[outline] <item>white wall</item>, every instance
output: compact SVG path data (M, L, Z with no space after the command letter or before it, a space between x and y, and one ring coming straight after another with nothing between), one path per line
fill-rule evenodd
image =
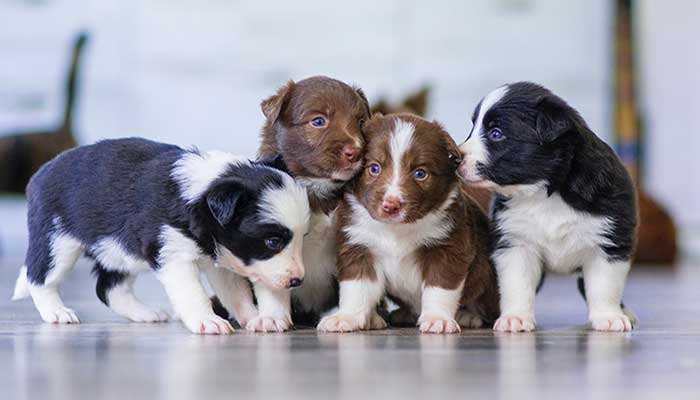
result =
M602 135L607 135L609 6L607 1L512 0L446 1L385 1L359 0L349 3L307 0L287 2L165 0L19 1L0 2L0 133L12 127L45 125L60 118L62 80L71 37L82 25L94 32L86 57L78 126L81 140L87 143L103 137L138 135L178 143L220 148L243 154L254 154L262 118L257 104L289 78L299 79L313 74L325 74L362 85L372 100L385 93L396 98L426 83L432 84L431 115L442 121L458 141L467 133L472 106L489 90L505 82L526 79L544 83L570 100Z
M644 110L644 121L647 127L646 157L648 164L646 170L647 188L674 212L682 226L700 232L700 144L700 41L700 2L693 0L670 0L666 1L642 0L638 11L639 25L641 78Z

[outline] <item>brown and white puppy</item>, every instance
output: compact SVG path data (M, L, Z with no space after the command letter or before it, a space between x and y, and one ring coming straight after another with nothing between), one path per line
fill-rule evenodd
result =
M460 161L459 151L456 144L440 125L409 114L396 114L387 116L376 115L365 126L365 134L368 140L365 169L358 177L337 210L338 273L340 296L338 312L322 319L318 326L321 331L349 331L384 328L386 324L376 311L376 306L385 294L418 316L418 324L422 332L439 333L458 333L461 327L480 327L484 321L492 322L498 315L498 294L495 271L488 258L490 243L488 219L475 202L464 193L455 171Z
M317 76L296 82L290 81L260 104L266 120L263 130L259 159L273 161L276 166L289 172L297 182L306 187L312 212L309 232L305 237L302 251L306 269L303 285L291 291L294 323L315 325L321 313L337 305L336 252L334 236L334 212L343 192L343 185L360 171L365 144L362 126L369 117L369 105L362 91L332 78ZM255 311L251 301L242 302L240 298L220 299L221 305L232 313L236 321L245 323Z

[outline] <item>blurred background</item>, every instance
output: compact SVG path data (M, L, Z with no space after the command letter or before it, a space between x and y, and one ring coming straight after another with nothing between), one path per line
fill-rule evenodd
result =
M266 2L231 0L0 0L0 155L0 180L15 182L45 153L106 138L137 136L205 149L219 149L254 157L263 120L258 103L287 81L322 74L361 86L375 106L382 98L389 107L402 105L406 97L421 95L427 116L440 120L459 143L469 131L471 111L482 96L503 83L527 79L547 86L579 110L594 131L619 151L632 171L639 174L639 184L649 205L644 249L665 249L645 263L672 264L677 253L686 258L700 255L700 126L700 42L700 3L694 0L638 1L584 0L356 1L343 3L309 0ZM0 256L21 259L26 248L25 207L22 195L9 184L0 196ZM77 67L74 109L66 121L67 88L72 62Z

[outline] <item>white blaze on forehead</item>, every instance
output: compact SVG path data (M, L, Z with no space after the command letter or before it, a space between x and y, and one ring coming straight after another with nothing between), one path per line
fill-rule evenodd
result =
M470 134L470 138L460 146L460 150L469 158L475 162L485 163L488 162L488 155L484 141L485 140L481 133L484 128L483 125L485 114L507 94L509 86L505 85L494 90L485 97L483 99Z
M291 230L296 234L304 235L308 228L310 213L310 209L306 189L302 186L298 184L288 175L280 172L283 182L282 187L274 187L266 189L262 194L260 206L263 211L263 216L267 221L280 224Z
M391 137L389 144L390 148L390 156L392 163L392 178L384 196L395 196L402 199L402 194L400 186L401 170L401 161L404 155L409 149L412 143L415 130L415 126L411 123L397 118Z
M208 188L212 181L213 181L223 174L229 166L237 164L250 163L246 158L223 152L217 151L202 152L204 153L187 152L178 160L174 163L171 175L178 184L183 199L190 203L197 201Z

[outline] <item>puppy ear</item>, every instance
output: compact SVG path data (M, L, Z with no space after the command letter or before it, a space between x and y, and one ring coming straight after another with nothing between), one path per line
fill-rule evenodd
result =
M244 188L241 183L231 179L228 179L216 184L212 189L211 188L206 196L207 205L212 215L221 226L226 225L233 218L235 209L241 198Z
M576 113L563 100L553 95L549 95L541 99L537 104L536 131L541 143L547 143L555 140L565 133L571 130L575 127L572 113Z
M457 144L447 132L444 132L444 140L446 145L447 153L447 157L449 162L450 168L456 171L460 164L462 160L462 154Z
M363 101L364 109L366 113L367 116L372 116L369 103L365 94L361 88L355 86L353 88Z
M262 111L269 123L273 123L277 120L286 103L289 99L291 92L295 85L294 81L290 80L285 85L278 89L277 93L262 101L261 106Z

